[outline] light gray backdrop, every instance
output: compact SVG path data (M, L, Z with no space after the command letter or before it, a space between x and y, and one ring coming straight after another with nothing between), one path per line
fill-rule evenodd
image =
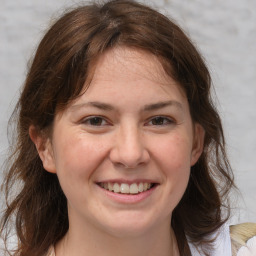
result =
M218 106L224 121L225 132L227 137L228 150L233 168L236 176L236 182L244 197L237 200L240 211L234 211L232 222L251 221L256 221L256 110L256 0L156 0L147 2L159 8L162 12L171 16L183 27L204 55L212 73L218 99ZM70 0L0 0L0 113L0 164L6 156L5 151L8 145L6 133L7 122L19 94L19 89L25 78L27 63L44 31L52 18L61 13L61 9L79 2Z

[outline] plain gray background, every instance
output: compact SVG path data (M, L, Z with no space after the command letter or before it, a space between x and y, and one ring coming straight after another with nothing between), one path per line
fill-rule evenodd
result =
M162 12L172 17L181 25L203 54L212 74L217 96L216 101L223 120L229 155L235 174L237 184L244 198L235 196L233 198L235 204L240 210L234 210L234 216L230 222L256 221L256 110L256 0L156 0L154 1L145 1L156 7ZM58 16L63 8L80 2L79 1L63 0L0 0L0 93L0 164L5 158L8 145L7 136L7 122L19 95L19 89L22 85L26 74L27 64L33 53L39 40L54 17Z

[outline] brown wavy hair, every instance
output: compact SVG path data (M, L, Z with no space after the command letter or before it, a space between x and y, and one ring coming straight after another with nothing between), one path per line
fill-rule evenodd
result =
M15 121L17 136L7 166L7 172L3 186L6 197L7 207L3 214L0 228L5 241L8 241L8 231L14 218L14 224L18 240L18 246L12 255L27 256L43 255L51 245L60 240L66 233L69 227L66 199L61 189L56 175L45 171L36 149L29 135L29 128L32 124L40 132L49 134L56 113L67 106L73 100L81 94L84 84L90 77L91 71L90 67L97 63L97 58L107 50L118 46L139 49L155 55L161 62L166 73L177 81L185 92L189 102L190 110L193 121L201 124L205 131L204 150L199 160L191 169L191 174L188 186L182 199L173 212L172 225L176 235L181 255L190 255L187 240L197 245L212 245L207 236L217 230L228 218L230 209L226 199L229 191L234 185L232 172L225 152L225 143L221 121L210 95L211 78L207 68L199 52L180 28L168 18L151 8L130 0L114 0L99 4L94 3L77 7L64 13L49 29L41 41L31 63L20 98L13 115ZM13 196L13 191L18 190Z

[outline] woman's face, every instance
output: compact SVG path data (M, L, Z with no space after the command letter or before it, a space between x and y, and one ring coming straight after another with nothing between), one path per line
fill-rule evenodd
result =
M162 225L170 225L172 212L180 200L187 186L190 174L190 168L197 160L201 154L204 134L203 130L199 124L193 125L191 118L187 99L177 83L171 78L166 75L156 57L142 51L125 48L116 48L103 54L98 61L91 84L84 94L77 99L61 113L57 114L54 121L52 137L39 152L46 170L57 174L61 186L67 198L70 227L79 228L84 225L118 236L124 236L146 232Z

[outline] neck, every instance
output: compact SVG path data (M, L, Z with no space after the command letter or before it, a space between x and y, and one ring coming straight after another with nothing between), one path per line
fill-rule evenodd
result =
M70 226L69 230L63 239L55 246L56 256L65 256L67 255L72 256L74 255L79 256L85 255L89 256L100 255L104 252L104 256L120 255L125 256L131 255L136 256L179 256L178 248L175 236L173 231L170 227L170 225L165 225L159 226L138 235L134 235L116 236L95 228L90 227L87 222L86 228L82 228L71 225Z

